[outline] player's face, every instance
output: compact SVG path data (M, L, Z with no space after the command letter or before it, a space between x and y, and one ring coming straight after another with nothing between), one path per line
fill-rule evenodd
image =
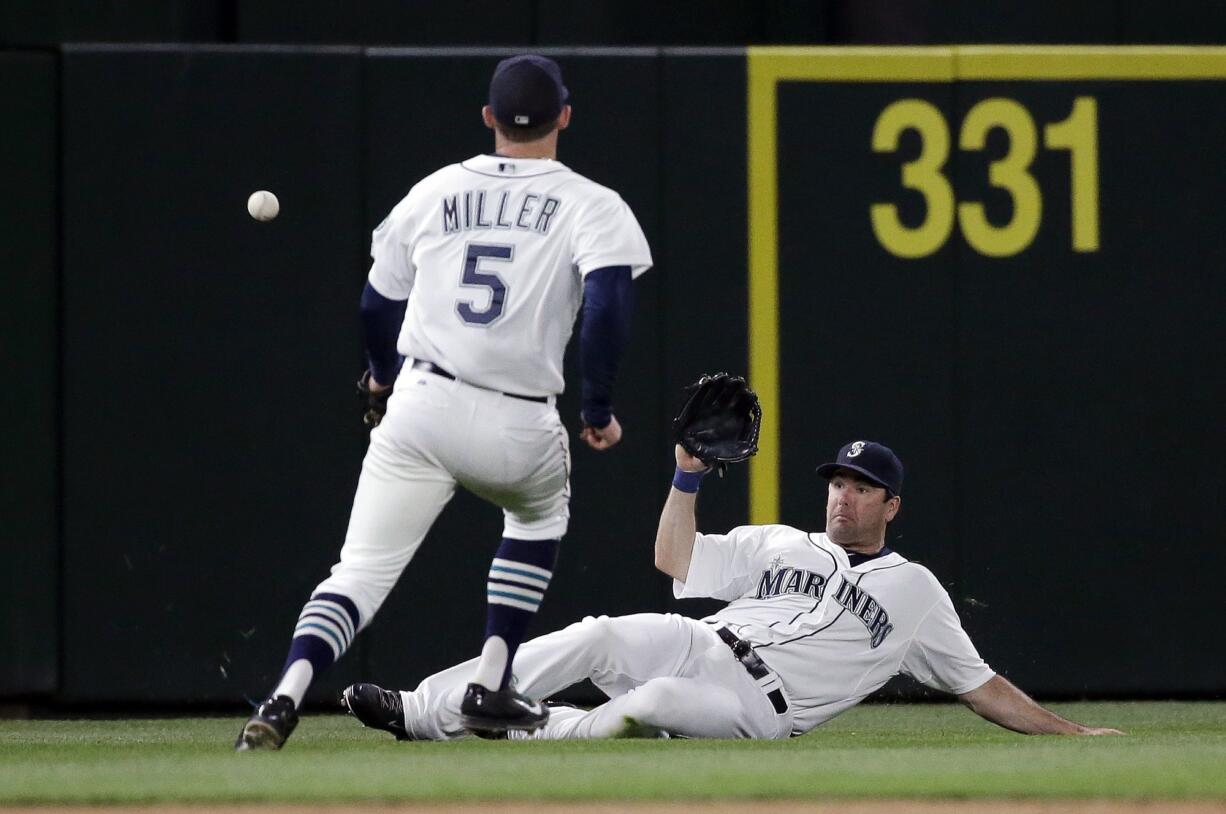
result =
M826 511L826 534L834 542L846 548L874 550L884 539L886 525L897 513L901 500L896 496L887 499L885 489L863 478L850 470L839 469L829 481Z

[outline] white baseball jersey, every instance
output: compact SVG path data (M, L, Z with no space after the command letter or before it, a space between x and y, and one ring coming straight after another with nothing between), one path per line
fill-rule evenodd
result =
M402 355L435 363L463 381L493 390L532 396L551 396L563 390L563 355L581 303L583 277L594 269L628 265L635 278L652 266L652 258L644 235L632 212L618 194L549 159L522 159L480 155L441 169L416 184L373 234L369 283L386 298L409 301L397 348Z
M731 603L705 621L723 623L754 646L757 653L781 679L792 707L794 733L801 734L854 706L900 672L936 689L955 694L973 691L994 676L962 628L948 594L928 569L894 552L850 568L846 553L822 533L809 533L782 525L737 527L725 535L697 534L686 582L673 582L676 597L713 597Z

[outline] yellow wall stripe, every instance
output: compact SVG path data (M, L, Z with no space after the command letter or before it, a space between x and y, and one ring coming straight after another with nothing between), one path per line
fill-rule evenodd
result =
M832 48L828 47L794 48L751 47L747 49L750 77L754 73L753 63L758 63L763 74L775 81L802 80L847 81L907 81L928 82L949 81L953 79L952 48Z
M1050 47L968 47L955 48L956 79L976 81L1013 80L1118 80L1141 81L1226 79L1226 47L1102 47L1098 48Z
M761 399L763 415L758 455L750 460L750 524L778 523L779 489L779 380L777 248L776 80L776 61L749 58L748 63L748 164L749 352L749 382Z

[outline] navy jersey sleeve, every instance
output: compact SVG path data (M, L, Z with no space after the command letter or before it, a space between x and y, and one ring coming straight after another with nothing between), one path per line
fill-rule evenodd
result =
M389 385L394 382L403 358L399 354L396 346L399 333L406 312L407 300L395 300L384 297L367 281L360 299L360 311L367 357L372 376L380 384Z
M584 299L580 346L583 373L582 394L582 419L586 424L599 428L607 426L612 418L612 389L630 329L630 320L633 307L633 286L630 266L613 266L594 270L584 277Z

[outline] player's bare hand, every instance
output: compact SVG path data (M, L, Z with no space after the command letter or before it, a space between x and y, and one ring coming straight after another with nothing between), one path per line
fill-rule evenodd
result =
M1125 733L1117 729L1109 728L1083 727L1078 734L1086 736L1119 735L1125 735Z
M598 428L585 424L580 433L580 438L592 448L601 451L606 450L620 442L623 433L617 418L612 416L609 424L602 428Z
M705 470L709 468L698 458L689 454L679 443L675 447L675 455L677 466L684 471L691 472L697 472Z

